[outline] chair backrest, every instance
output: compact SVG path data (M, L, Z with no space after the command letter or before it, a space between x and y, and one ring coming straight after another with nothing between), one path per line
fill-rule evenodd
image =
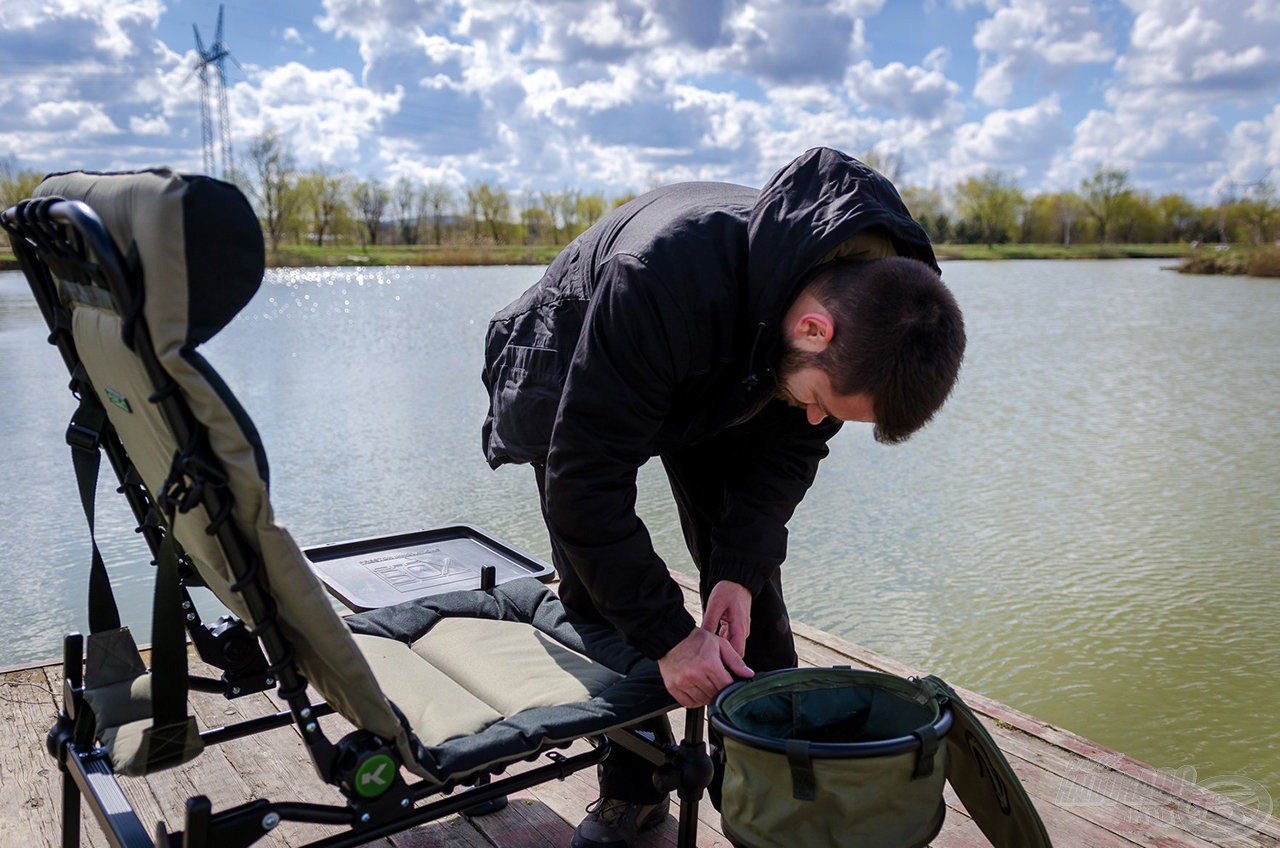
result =
M369 667L290 534L272 519L265 452L248 416L213 368L196 350L247 304L260 285L264 261L262 233L255 215L238 188L222 181L160 169L119 174L69 173L53 175L40 184L35 196L85 202L102 222L123 263L129 291L112 293L89 277L53 272L54 298L68 317L75 350L119 438L155 504L186 503L187 510L173 509L172 532L206 584L227 607L253 627L274 615L302 674L347 719L410 752L406 731L378 686ZM256 613L246 602L235 564L244 563L271 600ZM193 473L206 467L219 492L201 501L190 489ZM180 399L177 415L161 401L166 395ZM214 514L209 504L229 505L229 515Z

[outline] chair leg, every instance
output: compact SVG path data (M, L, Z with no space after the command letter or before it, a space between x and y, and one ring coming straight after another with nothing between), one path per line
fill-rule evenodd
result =
M64 680L63 705L57 722L50 732L46 742L50 754L59 764L62 774L61 781L62 787L62 848L79 848L80 840L81 796L79 787L66 763L69 747L74 737L72 716L77 715L80 708L79 693L83 683L84 641L81 633L73 632L64 636L63 674Z
M680 758L682 765L677 791L680 799L680 811L677 848L696 848L698 813L701 798L712 777L712 766L704 741L705 708L686 710L684 739L680 744Z
M64 770L62 774L62 806L61 810L62 822L62 848L80 848L80 821L81 809L79 789L69 771Z

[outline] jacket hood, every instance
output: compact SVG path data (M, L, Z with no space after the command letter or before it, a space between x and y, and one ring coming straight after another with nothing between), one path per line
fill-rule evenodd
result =
M886 228L899 255L917 259L940 271L925 231L913 220L892 183L867 165L834 149L812 148L773 176L761 191L750 217L748 235L749 313L755 321L769 321L793 299L797 285L824 257L853 235L874 225Z

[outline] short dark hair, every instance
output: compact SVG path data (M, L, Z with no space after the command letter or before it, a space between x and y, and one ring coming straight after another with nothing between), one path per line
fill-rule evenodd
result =
M966 343L963 317L955 298L932 267L914 259L891 257L863 262L833 263L817 271L807 288L833 317L834 335L828 347L816 356L815 363L826 372L835 391L841 394L868 394L873 399L876 441L889 444L901 442L925 425L944 403L956 382Z

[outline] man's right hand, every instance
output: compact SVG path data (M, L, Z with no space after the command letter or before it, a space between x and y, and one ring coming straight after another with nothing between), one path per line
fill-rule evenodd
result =
M701 628L694 628L687 636L658 661L665 686L678 703L687 708L693 708L708 705L722 689L731 684L735 676L746 678L754 676L754 672L748 667L727 640Z

